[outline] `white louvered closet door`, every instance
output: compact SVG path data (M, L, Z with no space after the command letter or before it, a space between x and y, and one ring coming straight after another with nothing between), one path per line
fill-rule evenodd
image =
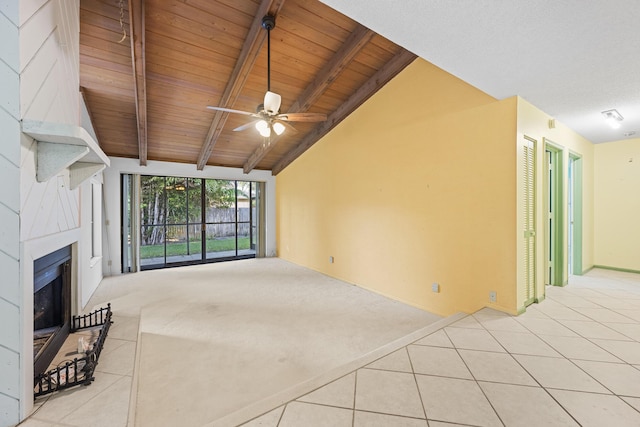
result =
M535 141L525 137L523 149L523 178L524 228L524 243L525 291L525 305L530 305L535 299L536 253L535 234L536 236L535 224Z

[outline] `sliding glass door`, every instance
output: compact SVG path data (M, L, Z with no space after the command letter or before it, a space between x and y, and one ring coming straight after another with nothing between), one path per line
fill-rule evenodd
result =
M255 237L252 233L251 225L252 217L252 207L255 203L256 191L257 186L255 182L241 181L206 180L205 215L206 237L206 259L222 258L232 256L255 255Z
M258 238L258 227L255 219L258 215L256 202L260 186L257 182L153 176L140 176L140 262L142 269L159 268L171 265L181 265L213 261L255 257Z

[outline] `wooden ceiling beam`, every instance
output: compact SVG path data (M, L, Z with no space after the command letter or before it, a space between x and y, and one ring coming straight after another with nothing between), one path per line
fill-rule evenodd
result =
M263 0L260 5L252 23L233 71L220 100L217 106L231 108L239 96L248 76L267 37L267 33L262 27L262 18L268 14L277 16L285 0ZM224 127L228 116L227 112L216 111L197 159L197 169L202 170L208 162L214 147Z
M140 165L147 166L147 109L146 86L145 53L145 15L144 0L129 0L128 4L129 8L130 35L135 93L135 98L138 138L138 154Z
M368 99L390 80L415 60L416 55L403 49L388 62L370 78L346 101L335 111L327 117L327 121L321 123L308 134L305 137L300 143L281 158L272 169L272 174L276 175L284 169L330 131Z
M287 111L289 113L293 113L306 112L328 88L339 75L349 64L353 59L369 42L376 33L359 24L356 28L345 41L341 47L317 74L311 83ZM269 152L276 144L279 137L277 136L270 140L268 144L261 144L251 155L245 163L243 169L245 173L249 173Z

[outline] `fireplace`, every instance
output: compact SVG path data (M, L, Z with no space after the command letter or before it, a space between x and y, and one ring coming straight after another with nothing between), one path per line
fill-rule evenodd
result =
M67 246L34 261L34 339L33 343L34 359L34 375L45 372L68 336L70 331L71 315L71 246Z

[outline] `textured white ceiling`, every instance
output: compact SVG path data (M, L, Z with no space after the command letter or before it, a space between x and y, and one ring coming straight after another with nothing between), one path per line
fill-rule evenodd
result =
M640 0L397 0L321 0L326 4L454 75L498 99L518 95L595 143L625 139L624 132L635 131L640 135ZM604 121L600 111L616 108L624 118L620 129L613 130Z

